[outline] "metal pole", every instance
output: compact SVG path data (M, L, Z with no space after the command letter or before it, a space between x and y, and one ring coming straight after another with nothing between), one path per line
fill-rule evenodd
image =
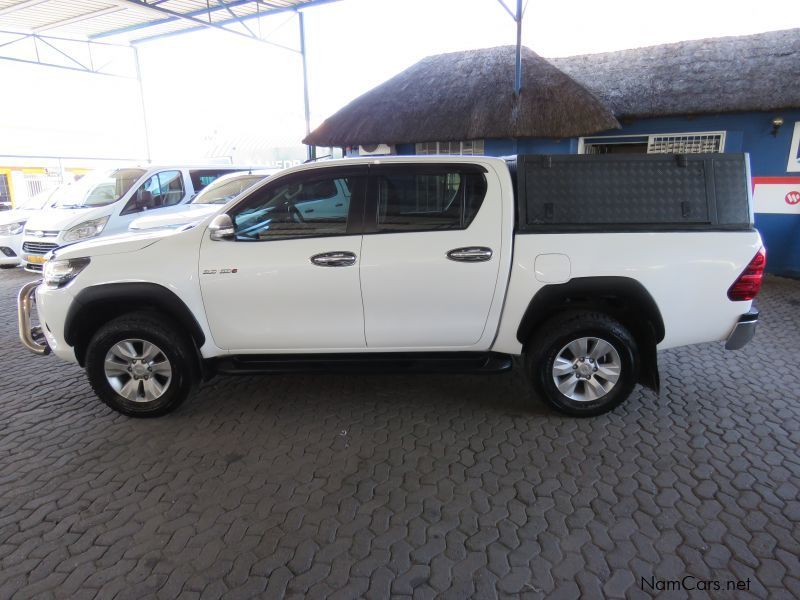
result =
M304 101L305 123L306 136L310 133L310 106L308 84L307 63L307 59L305 39L304 18L304 13L298 10L299 21L300 51L302 59L303 81ZM308 146L307 151L307 157L310 161L315 158L315 146Z
M523 9L522 8L522 0L517 0L516 13L515 19L517 27L516 56L515 54L515 92L518 96L521 91L522 78L521 67L521 50L522 28Z
M152 162L148 127L142 79L140 66L138 50L136 46L132 46L135 62L136 78L138 83L144 130L146 149L146 155L148 163Z

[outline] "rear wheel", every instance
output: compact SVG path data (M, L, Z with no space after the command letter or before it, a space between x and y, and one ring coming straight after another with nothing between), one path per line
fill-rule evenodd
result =
M637 346L634 338L622 324L606 314L586 311L577 311L558 315L546 323L537 333L526 349L526 368L536 392L550 405L561 412L574 416L594 416L613 410L630 395L638 378Z
M113 320L101 327L95 334L89 344L86 355L86 368L91 386L100 399L114 410L130 416L158 416L174 410L189 395L197 380L197 374L192 343L189 339L159 315L146 313L132 313Z

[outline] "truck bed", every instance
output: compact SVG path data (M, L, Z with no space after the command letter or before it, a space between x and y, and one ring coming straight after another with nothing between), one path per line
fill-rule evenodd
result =
M605 231L677 231L752 230L748 156L744 154L703 154L681 155L654 154L650 155L521 155L511 167L516 169L518 233L535 233Z

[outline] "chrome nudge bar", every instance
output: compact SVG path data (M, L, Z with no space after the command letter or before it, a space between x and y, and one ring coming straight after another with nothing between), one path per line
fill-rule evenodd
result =
M44 355L49 354L51 350L45 340L41 327L31 327L31 313L32 307L35 302L35 290L41 284L41 280L37 280L29 283L22 287L18 295L17 303L18 307L18 320L19 336L22 343L28 350L38 355Z

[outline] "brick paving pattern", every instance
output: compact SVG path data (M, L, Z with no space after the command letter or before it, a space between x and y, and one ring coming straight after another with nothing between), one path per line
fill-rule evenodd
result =
M217 378L174 414L155 420L135 420L116 415L95 399L79 367L27 354L16 341L14 295L30 275L18 271L0 273L0 337L4 350L0 383L0 598L280 598L541 598L651 598L641 587L641 578L751 579L750 591L734 597L800 598L800 362L800 282L770 277L760 302L764 317L754 343L739 352L725 352L721 343L661 352L662 397L640 389L615 413L586 421L560 417L528 398L521 372L490 376L290 376ZM658 598L685 597L668 591Z

